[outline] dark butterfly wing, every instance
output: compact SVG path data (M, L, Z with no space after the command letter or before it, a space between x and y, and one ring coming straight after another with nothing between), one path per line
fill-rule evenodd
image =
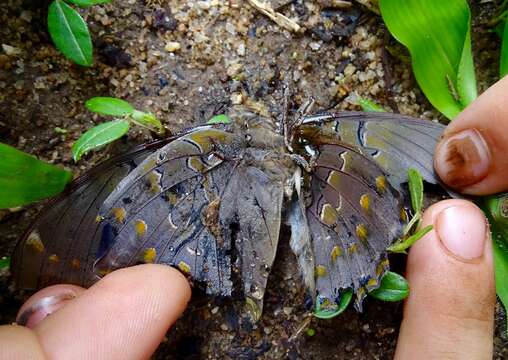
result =
M210 128L196 131L181 137L152 154L124 179L104 202L100 212L102 218L100 255L94 270L101 275L117 268L131 265L140 262L155 262L175 266L196 280L205 283L207 292L213 294L230 295L232 290L231 271L241 273L245 293L259 316L267 277L273 262L278 242L285 173L280 167L267 160L268 152L240 146L242 138L230 132ZM231 259L233 252L231 246L233 240L236 245L236 259Z
M372 157L380 166L387 175L388 179L393 186L398 189L401 183L407 182L407 169L416 168L422 175L425 181L434 184L439 183L433 169L433 156L435 147L445 127L438 123L413 118L391 113L341 112L311 116L306 118L303 127L309 133L314 132L315 136L322 138L318 142L334 141L338 141L358 147L364 153Z
M44 207L37 218L18 243L12 257L12 271L14 279L18 287L29 289L38 289L55 283L70 283L87 286L94 282L96 277L93 273L92 268L99 241L97 216L98 210L104 200L121 180L149 154L170 141L164 140L141 146L127 153L104 162L74 181L63 193L52 200Z
M314 251L317 299L322 307L332 309L339 303L341 291L351 287L356 293L355 307L361 311L363 299L369 291L377 288L389 265L386 256L386 248L401 236L406 215L404 204L402 183L407 181L407 171L410 167L418 169L427 182L437 183L432 164L434 148L443 130L441 125L392 114L376 113L340 113L318 115L307 118L300 129L304 142L311 153L315 153L315 165L310 182L312 201L306 212Z

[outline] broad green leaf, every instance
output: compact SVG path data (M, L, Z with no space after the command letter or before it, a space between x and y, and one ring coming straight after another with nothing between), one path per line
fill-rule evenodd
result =
M482 208L490 221L493 244L494 264L495 270L496 292L508 313L508 193L484 198Z
M423 183L423 179L420 173L415 169L412 168L408 170L408 183L411 200L412 209L415 214L420 213L423 207L423 196L424 190Z
M134 111L133 106L126 101L117 98L109 97L95 97L90 99L85 102L85 107L89 110L96 113L104 115L119 116L124 116L131 115Z
M407 282L404 277L396 273L388 271L381 280L381 284L379 288L370 292L369 295L377 299L384 301L389 301L391 302L403 300L405 298L409 295L409 286Z
M93 63L93 51L91 39L87 25L78 12L61 0L54 0L50 5L48 11L48 29L52 39L58 49L67 57L78 65L89 66Z
M408 238L401 241L395 243L386 249L389 250L387 251L398 253L405 253L407 249L429 232L433 229L433 225L429 225L417 231L417 232L410 236Z
M327 310L321 309L318 301L316 301L316 307L313 313L314 316L321 319L330 319L342 313L348 306L352 299L353 294L352 290L348 290L341 295L340 302L338 306L335 310Z
M360 98L357 105L361 106L362 110L368 112L385 112L387 111L373 101L369 99L364 98Z
M0 270L4 269L9 268L10 264L10 257L3 257L1 258L0 259Z
M72 178L71 172L39 160L32 156L7 145L0 143L0 208L10 208L20 206L53 196L61 192Z
M164 133L164 128L162 124L153 114L149 113L141 112L143 111L134 110L131 116L132 121L138 125L145 127L151 130L154 130L160 133Z
M81 156L90 150L98 148L115 140L121 137L129 131L129 121L125 120L114 120L116 121L107 122L94 127L90 129L86 132L73 144L72 149L73 159L77 162L81 157Z
M508 74L508 21L505 21L504 24L503 32L501 49L500 68L500 76L501 78Z
M227 124L231 123L231 121L228 116L224 114L219 114L221 115L216 115L211 118L207 123L208 124L218 124L222 123L223 124Z
M88 7L101 4L109 3L113 0L66 0L66 1L74 4L81 7Z
M411 55L413 71L420 87L433 106L450 119L454 118L460 111L477 97L476 82L471 47L470 30L471 16L467 0L425 0L380 0L379 4L383 19L392 35L400 42L408 48Z

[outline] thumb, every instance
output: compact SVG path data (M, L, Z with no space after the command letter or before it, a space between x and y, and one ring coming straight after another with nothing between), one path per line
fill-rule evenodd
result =
M404 308L404 316L401 326L396 352L396 359L491 359L493 350L493 329L495 298L495 292L493 262L489 230L483 213L473 204L463 200L447 200L435 204L426 211L423 218L423 226L433 225L434 229L412 247L408 258L407 277L411 287L411 292Z

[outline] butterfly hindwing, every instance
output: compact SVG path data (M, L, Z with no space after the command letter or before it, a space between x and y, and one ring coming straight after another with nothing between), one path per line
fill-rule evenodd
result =
M328 300L332 305L339 302L340 294L344 289L352 287L357 295L356 306L361 310L361 303L367 292L378 287L380 279L386 271L386 249L391 243L402 235L403 222L400 217L403 205L400 193L391 187L382 170L370 159L353 148L336 145L323 145L316 148L319 154L315 163L310 186L312 201L307 210L307 216L314 250L317 298L322 308Z

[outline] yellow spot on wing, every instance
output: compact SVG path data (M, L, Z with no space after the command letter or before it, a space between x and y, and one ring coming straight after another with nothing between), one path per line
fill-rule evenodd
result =
M126 210L122 207L112 208L112 213L118 223L122 223L125 221L126 215Z
M334 246L331 252L331 258L334 263L338 257L342 255L342 250L338 245Z
M407 223L408 221L408 216L406 210L403 208L401 208L400 213L400 218L402 221Z
M375 181L377 190L381 193L386 191L386 180L385 176L381 176L383 175L376 177Z
M136 220L134 225L136 234L139 236L142 236L146 234L147 228L146 222L142 220Z
M370 208L371 203L370 196L367 194L363 194L360 198L360 205L362 209L366 212L368 212Z
M338 216L337 212L336 211L329 203L323 205L320 216L322 222L330 226L336 223Z
M331 171L328 176L327 181L327 183L336 189L338 189L340 186L340 174L336 171Z
M38 233L34 231L30 233L26 242L26 245L30 246L31 248L37 252L41 253L43 252L45 248L43 243Z
M317 265L315 268L315 276L318 277L323 277L327 275L327 271L325 267L321 265Z
M197 145L198 145L202 153L212 151L213 141L226 143L230 142L228 138L230 134L219 130L211 129L205 130L199 130L188 135L187 135L189 139L193 141Z
M181 261L178 264L178 268L184 273L189 275L191 270L189 265L183 261Z
M375 278L371 278L367 283L367 288L372 288L378 285L378 280Z
M59 258L56 254L53 254L49 256L48 259L50 262L55 263L59 262L60 259Z
M352 244L348 247L348 251L349 255L356 253L358 251L358 247L357 244L354 243Z
M152 248L146 248L143 254L143 261L146 263L153 263L155 260L157 253L156 254L156 249L152 247Z
M81 260L75 259L74 258L71 262L71 266L76 269L79 269L81 264L80 261Z
M147 179L150 186L150 191L155 194L161 192L162 190L160 183L161 176L158 172L153 171L148 174Z
M368 232L366 227L364 224L360 224L356 226L356 233L359 239L363 240L361 241L366 241L368 236Z
M197 172L203 172L205 169L206 168L204 164L199 158L195 157L190 157L188 160L187 164L189 168L190 168Z

